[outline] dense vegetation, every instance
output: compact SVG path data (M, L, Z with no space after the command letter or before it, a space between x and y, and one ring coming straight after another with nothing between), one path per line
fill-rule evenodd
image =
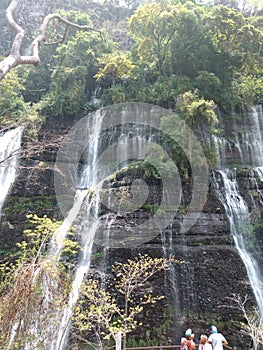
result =
M96 100L101 98L103 106L120 102L139 101L148 102L175 110L181 102L183 94L191 92L199 99L211 101L224 113L229 113L243 105L260 104L263 100L262 50L263 36L263 21L260 15L242 13L237 9L220 4L215 6L199 5L192 1L182 2L176 1L144 4L136 8L135 4L128 4L130 8L106 4L102 6L96 5L91 9L82 1L73 1L70 7L77 11L59 10L67 18L79 24L88 24L100 31L82 31L71 28L63 45L42 46L41 51L41 64L38 68L28 66L18 67L0 85L0 121L2 126L13 124L27 116L26 121L34 122L44 117L54 118L61 116L72 118L83 115L96 107ZM50 35L58 34L59 28L50 28ZM8 48L2 43L2 55L6 54Z

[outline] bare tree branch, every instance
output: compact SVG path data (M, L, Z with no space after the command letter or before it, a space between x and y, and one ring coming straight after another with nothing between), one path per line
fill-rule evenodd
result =
M66 25L63 36L60 42L64 40L69 26L75 27L75 28L83 30L90 30L95 31L100 33L100 31L86 25L79 25L67 20L57 13L52 13L47 15L40 26L40 33L32 42L31 46L32 54L24 56L21 55L21 48L25 34L24 30L21 26L17 24L13 17L13 14L21 0L12 0L6 11L6 17L9 24L16 34L11 47L10 54L0 62L0 82L11 69L21 64L31 64L37 66L40 64L39 49L41 44L44 44L46 41L46 33L48 26L49 22L56 20Z
M21 149L22 148L19 148L13 151L4 158L2 159L0 159L0 165L1 167L3 162L4 163L9 159L17 155ZM2 165L5 166L7 165Z
M246 294L243 298L238 294L234 294L228 299L233 302L232 307L238 309L242 314L244 318L244 322L240 322L238 323L241 328L241 333L245 334L250 337L253 343L252 346L254 350L259 350L260 344L263 345L263 324L259 309L254 307L251 311L247 307L247 303L249 300L249 298Z

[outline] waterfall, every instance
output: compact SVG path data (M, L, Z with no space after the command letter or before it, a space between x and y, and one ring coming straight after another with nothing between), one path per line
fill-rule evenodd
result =
M261 269L262 260L257 241L251 225L249 208L245 200L240 193L235 168L230 169L231 160L238 163L239 157L241 167L249 167L249 178L247 184L251 183L255 192L258 194L258 204L255 203L254 198L249 197L254 207L257 205L263 206L262 197L257 180L262 181L263 177L263 140L262 136L263 128L263 114L261 106L252 107L251 111L243 114L243 124L234 125L231 136L231 142L226 141L228 136L212 138L218 154L219 164L218 170L213 171L213 184L216 194L223 205L230 224L230 230L237 250L244 264L261 316L263 317L263 295L262 291L263 275ZM226 159L226 152L228 152L228 159ZM226 149L225 145L228 145Z
M19 127L5 132L0 134L0 191L1 195L0 202L0 215L1 217L1 212L4 202L9 191L15 179L16 173L16 166L20 148L21 145L22 127Z
M82 237L83 249L81 254L81 258L76 270L74 280L72 284L68 303L63 312L61 320L59 324L59 328L56 340L52 344L50 348L52 350L59 350L66 349L67 344L67 340L71 318L73 314L73 310L79 296L80 288L85 276L89 270L91 259L92 248L93 242L98 224L98 220L92 216L95 214L89 215L92 208L98 208L98 200L99 196L96 194L87 209L87 216L85 220L85 223L89 229L86 233L87 236L85 240Z
M99 203L99 194L102 183L98 180L97 163L96 164L100 142L100 129L103 119L99 113L95 113L93 118L89 118L88 123L82 130L89 137L89 142L84 144L86 148L83 158L84 166L70 168L69 175L73 180L75 191L71 204L60 227L54 233L50 241L47 254L44 262L51 263L56 263L60 261L65 239L67 238L68 232L71 227L75 227L78 237L79 243L81 247L79 261L75 269L74 279L72 283L71 289L67 303L55 312L52 309L49 313L50 305L56 305L54 291L59 292L59 287L57 281L53 281L51 276L45 273L41 275L44 293L42 302L43 310L41 314L37 309L27 329L29 337L24 346L24 350L32 350L38 348L39 344L45 343L45 349L52 350L60 350L67 349L67 341L71 320L76 302L78 298L81 285L88 270L90 265L92 246L95 234L99 223L98 219ZM23 319L14 321L7 349L11 349L17 335L24 323ZM78 162L80 160L72 144L68 150L65 146L61 151L63 160L68 156L73 157ZM41 269L36 269L34 277L38 278ZM56 331L50 329L50 325L54 326ZM47 325L47 314L49 319ZM68 165L67 161L64 164Z
M68 335L70 328L70 323L73 313L75 305L78 299L81 286L90 267L92 248L94 239L96 234L96 242L102 246L106 246L105 252L108 246L119 244L114 237L110 237L110 227L115 220L116 214L107 214L102 215L99 213L101 204L117 213L127 209L117 202L115 196L110 194L104 198L105 191L102 190L103 183L106 178L127 165L133 160L143 159L146 151L146 146L150 141L144 141L143 136L145 133L144 127L127 124L127 110L122 110L119 117L118 126L110 125L104 126L105 120L108 121L107 112L99 110L95 112L90 116L83 120L81 126L77 125L68 138L69 143L63 146L61 166L71 164L69 179L72 180L72 174L75 174L74 185L79 191L89 193L90 200L85 202L85 194L80 201L81 203L77 210L71 209L74 214L74 223L82 250L78 265L77 265L68 303L64 309L59 324L58 331L50 346L50 350L63 350L67 348ZM65 228L60 228L55 234L52 240L53 244L52 250L57 253L61 250L61 244L66 236ZM84 141L80 147L74 152L76 136L78 140ZM65 161L65 154L70 158ZM60 181L57 189L61 190ZM65 222L69 221L67 216Z
M55 267L60 262L64 244L69 228L75 227L78 242L81 246L68 299L60 310L55 310L57 293L59 292L58 280L53 281L51 275L45 272L40 276L41 268L36 269L34 277L42 279L44 296L41 300L41 311L35 310L26 324L23 319L15 320L13 326L8 348L12 347L18 333L25 331L28 335L24 349L32 350L44 343L47 350L64 350L68 348L68 337L70 330L71 321L82 283L90 268L93 243L105 248L118 247L130 248L149 241L163 231L172 221L181 201L181 183L178 170L167 150L167 144L163 147L159 132L160 118L172 113L162 108L142 103L130 103L111 106L94 112L76 123L65 137L57 155L54 177L54 182L58 204L65 218L62 224L55 232L49 243L44 262L53 263ZM109 179L121 170L126 171L124 167L138 161L145 161L146 157L148 163L154 166L162 181L162 192L158 199L161 210L139 220L141 207L145 204L149 196L149 186L144 179L138 179L136 173L134 179L128 179L129 183L124 183L124 189L129 188L127 196L122 193L114 192L114 187ZM186 231L194 224L193 215L196 220L205 201L207 188L207 165L193 162L192 167L196 180L189 212L185 216L181 231ZM197 140L193 142L200 159L205 159L202 149ZM154 163L156 159L156 154L169 163L169 173L163 164ZM174 140L183 150L186 144L179 138ZM181 130L183 123L175 118L175 127ZM118 225L119 215L124 218L122 226ZM15 151L19 147L15 147L9 154ZM176 136L169 135L169 140Z
M239 139L236 141L240 143L240 146L243 152L244 158L243 163L255 167L259 167L263 165L263 140L262 136L263 126L263 115L262 106L254 106L250 111L245 114L247 125L242 133L239 133Z
M62 248L64 240L67 234L68 224L75 226L78 234L80 244L82 248L81 255L76 270L69 297L68 303L62 312L61 318L59 325L58 331L50 346L50 350L61 350L66 349L70 323L73 314L74 308L79 296L81 285L90 267L92 248L94 239L99 223L98 216L100 201L99 195L102 183L98 177L98 168L97 164L99 147L101 146L100 141L101 136L100 133L103 120L103 116L99 113L93 113L94 118L89 118L85 131L88 135L89 142L84 153L83 165L79 175L75 180L75 187L81 188L75 192L75 199L78 195L78 199L74 201L78 207L73 206L63 223L66 227L60 227L54 235L52 239L52 249L58 253ZM107 174L99 174L104 178ZM68 219L71 212L72 220ZM90 199L85 203L84 199L86 198Z
M223 170L219 170L213 173L214 177L214 187L218 197L224 206L226 214L229 220L231 234L232 234L236 248L245 266L248 276L251 285L257 302L260 313L263 317L263 301L262 286L263 276L257 261L257 244L250 231L249 211L246 203L240 194L238 189L238 185L236 180L235 169L225 169Z
M171 262L170 264L170 268L165 274L165 280L164 282L167 290L169 287L169 283L171 286L172 294L174 310L174 315L175 323L177 318L176 318L178 310L180 309L179 300L179 296L177 284L177 280L175 271L175 267ZM162 244L163 254L165 258L169 259L174 257L175 253L173 247L173 228L171 223L167 229L163 231L161 235L162 239Z

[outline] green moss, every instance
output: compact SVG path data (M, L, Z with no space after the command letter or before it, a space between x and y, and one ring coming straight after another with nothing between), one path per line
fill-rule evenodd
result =
M19 249L18 248L16 245L15 247L11 248L9 247L5 249L4 247L1 247L0 252L0 262L2 263L4 261L12 259L14 256L15 258L17 254Z
M32 213L37 213L42 211L51 210L53 209L55 204L56 204L56 197L54 196L34 196L32 197L9 197L8 201L6 203L5 208L4 210L6 215L8 215L12 216L18 214L22 214L31 212Z
M92 258L93 260L98 259L103 257L103 252L97 252L93 254L92 253Z

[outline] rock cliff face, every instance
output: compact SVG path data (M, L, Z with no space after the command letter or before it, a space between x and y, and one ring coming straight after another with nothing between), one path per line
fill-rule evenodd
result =
M215 323L226 336L230 344L244 350L248 348L248 340L237 335L238 327L233 323L242 317L228 298L233 294L249 295L255 304L254 298L244 265L235 247L230 231L229 222L222 204L218 199L213 188L211 175L207 200L201 214L190 230L185 233L180 233L180 227L186 215L186 208L180 207L173 221L163 232L159 232L157 227L155 237L139 246L111 248L106 249L97 243L94 247L95 258L92 262L91 275L101 269L110 276L110 266L117 261L122 261L146 253L152 256L173 256L181 262L173 266L169 272L158 275L150 281L151 288L166 296L156 307L147 309L143 319L148 338L154 338L158 334L159 339L163 338L177 344L185 329L191 327L197 336L201 333L208 333L210 324ZM48 147L35 158L21 162L21 168L15 184L5 204L0 230L1 234L0 239L3 247L12 247L21 237L27 213L36 213L40 216L45 214L54 217L60 217L53 185L53 173L51 169L54 164L56 150L54 146ZM256 222L262 219L261 195L262 181L258 180L256 185L251 179L251 173L249 169L242 169L237 172L237 177L241 194L247 201L251 217ZM112 235L116 227L126 227L128 222L142 223L157 211L153 204L144 206L130 215L117 216L111 227ZM107 183L108 187L126 194L130 192L133 174L132 170L126 170L119 173ZM160 185L153 177L150 181L150 196L158 200ZM259 226L255 232L262 247L262 232ZM57 134L56 127L46 124L51 134Z
M210 323L217 323L232 343L240 348L247 349L247 340L239 337L240 343L236 338L234 320L239 320L240 314L233 308L233 304L229 299L233 294L248 295L254 300L244 265L234 245L233 239L230 233L229 223L223 207L215 195L214 189L210 186L205 207L198 219L188 232L184 234L180 233L180 226L185 216L183 212L177 214L169 227L160 234L156 233L156 237L149 242L130 249L121 248L109 250L107 263L108 267L116 261L123 261L128 258L132 258L140 253L147 253L154 256L173 256L183 263L175 264L170 272L160 276L152 281L152 288L166 296L165 303L155 309L149 322L148 333L153 339L159 325L168 320L172 321L173 327L167 330L166 334L173 342L178 343L184 329L192 327L196 334L207 333ZM117 223L112 224L113 236L115 224L125 227L125 217L117 219ZM138 220L138 217L145 218L149 213L142 211L136 214L134 220ZM243 177L245 192L249 192L246 184L247 178ZM120 187L126 186L123 177L119 182ZM93 267L99 266L98 260ZM127 178L127 188L130 182ZM115 188L118 182L114 181Z

